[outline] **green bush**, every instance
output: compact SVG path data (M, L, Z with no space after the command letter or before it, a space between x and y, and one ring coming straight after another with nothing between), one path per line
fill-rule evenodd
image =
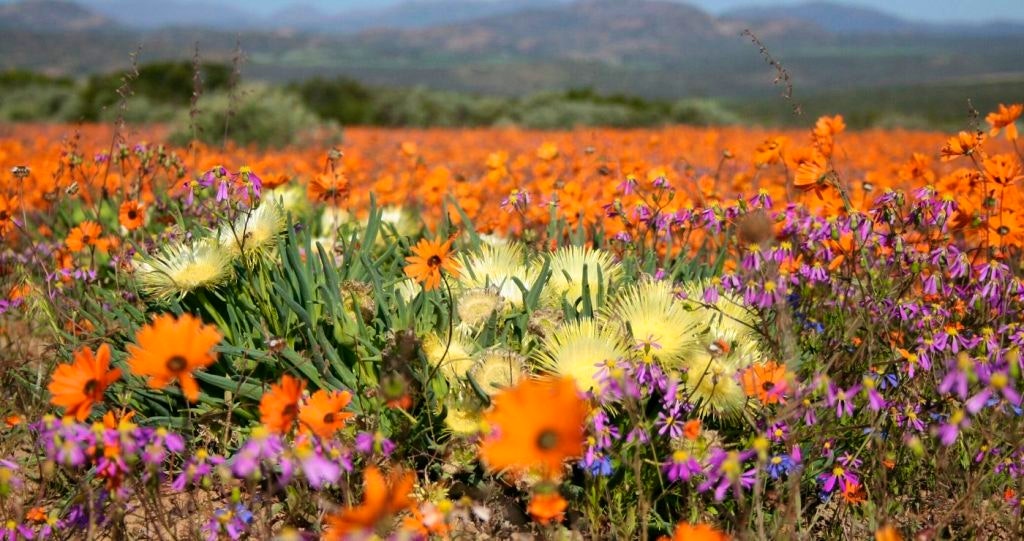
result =
M191 102L194 86L195 68L189 60L177 62L159 62L142 65L138 69L138 74L130 80L131 99L146 97L151 103L168 104L186 108ZM85 83L81 90L81 116L88 120L98 120L102 118L103 112L120 101L119 89L123 84L128 72L120 71L111 73L92 75ZM231 76L231 67L222 64L200 63L199 68L203 93L212 93L229 88Z
M31 84L31 85L3 88L3 98L0 102L0 121L11 122L65 121L75 121L79 107L79 100L74 88L67 86Z
M260 85L247 85L239 89L234 100L224 91L202 97L198 102L199 112L193 119L187 110L180 112L172 128L171 141L177 144L184 144L193 138L193 123L196 138L203 143L214 145L223 143L226 138L242 145L254 145L262 147L277 147L292 144L319 128L333 128L323 125L319 119L296 95L277 88L272 88Z
M669 122L698 125L708 125L731 124L739 123L741 119L736 113L728 109L720 102L709 99L684 99L673 103L669 112Z
M181 107L156 101L144 95L136 95L125 101L125 109L122 111L118 103L113 104L98 112L96 119L102 122L111 122L117 120L119 117L129 124L140 124L157 122L162 123L172 121L182 109Z

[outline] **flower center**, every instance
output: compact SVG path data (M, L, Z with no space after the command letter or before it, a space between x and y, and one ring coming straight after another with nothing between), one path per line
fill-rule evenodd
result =
M437 255L432 255L427 262L428 266L433 268L440 267L442 262L441 258Z
M282 416L290 418L296 415L298 410L296 404L288 404L282 411Z
M85 244L89 244L91 241L92 240L90 235L84 235L82 239L82 243Z
M761 386L764 391L768 392L772 391L775 387L775 383L771 381L767 381L761 384Z
M331 412L324 415L323 420L324 424L330 424L334 423L336 418L335 413Z
M85 384L83 388L83 393L88 396L93 395L99 386L99 382L95 379L89 379Z
M137 214L135 210L129 210L127 214L129 220L135 220L137 216Z
M551 450L557 446L559 439L559 435L554 430L546 429L539 434L536 441L538 447L542 450Z
M180 355L175 355L167 360L166 365L167 370L173 373L178 373L184 371L188 364L186 358Z

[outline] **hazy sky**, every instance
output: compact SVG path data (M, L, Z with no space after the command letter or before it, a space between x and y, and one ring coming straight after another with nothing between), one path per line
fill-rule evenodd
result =
M971 22L1005 19L1024 20L1024 0L841 0L841 3L878 8L913 21ZM313 5L326 11L340 11L346 8L367 8L400 2L402 0L217 0L240 6L249 6L251 10L270 11L290 4L299 3ZM715 13L735 7L749 5L779 5L800 3L805 0L689 0L686 2Z

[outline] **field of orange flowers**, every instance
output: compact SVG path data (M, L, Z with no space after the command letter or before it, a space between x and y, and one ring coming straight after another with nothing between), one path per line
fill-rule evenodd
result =
M595 538L644 539L1020 538L1024 533L1018 494L1024 487L1024 433L1021 419L1024 211L1022 154L1015 127L1023 106L1012 104L971 122L959 134L847 130L842 117L821 117L799 132L734 127L572 131L348 129L338 145L279 149L164 145L160 127L17 125L0 127L0 383L9 393L0 404L0 539L126 538L133 539Z

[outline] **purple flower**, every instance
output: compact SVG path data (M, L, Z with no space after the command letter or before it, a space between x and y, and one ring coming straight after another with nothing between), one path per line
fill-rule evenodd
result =
M833 383L829 383L827 397L828 405L835 408L837 418L841 418L845 416L852 416L854 412L854 405L852 400L860 390L860 385L855 385L845 390L843 390Z
M684 450L677 450L672 454L670 459L663 464L662 468L669 480L673 482L688 481L694 476L701 472L701 467L700 463Z
M242 504L235 504L235 506L228 508L221 508L216 510L210 520L202 527L208 541L216 541L220 539L221 534L227 535L229 539L234 540L240 539L246 532L253 519L252 513Z
M785 475L787 475L794 469L795 465L794 460L788 454L779 454L771 457L768 461L766 468L770 477L773 479L778 479Z
M947 422L941 425L936 429L936 433L939 437L942 444L947 447L953 444L959 436L960 431L970 425L970 421L966 416L963 411L957 409L949 418Z
M849 484L859 482L857 476L851 471L837 463L832 469L827 472L820 475L819 479L823 484L823 489L825 493L830 493L837 488L844 491Z
M379 453L386 457L392 453L396 445L379 433L361 432L356 436L355 443L356 450L363 454L368 455Z

